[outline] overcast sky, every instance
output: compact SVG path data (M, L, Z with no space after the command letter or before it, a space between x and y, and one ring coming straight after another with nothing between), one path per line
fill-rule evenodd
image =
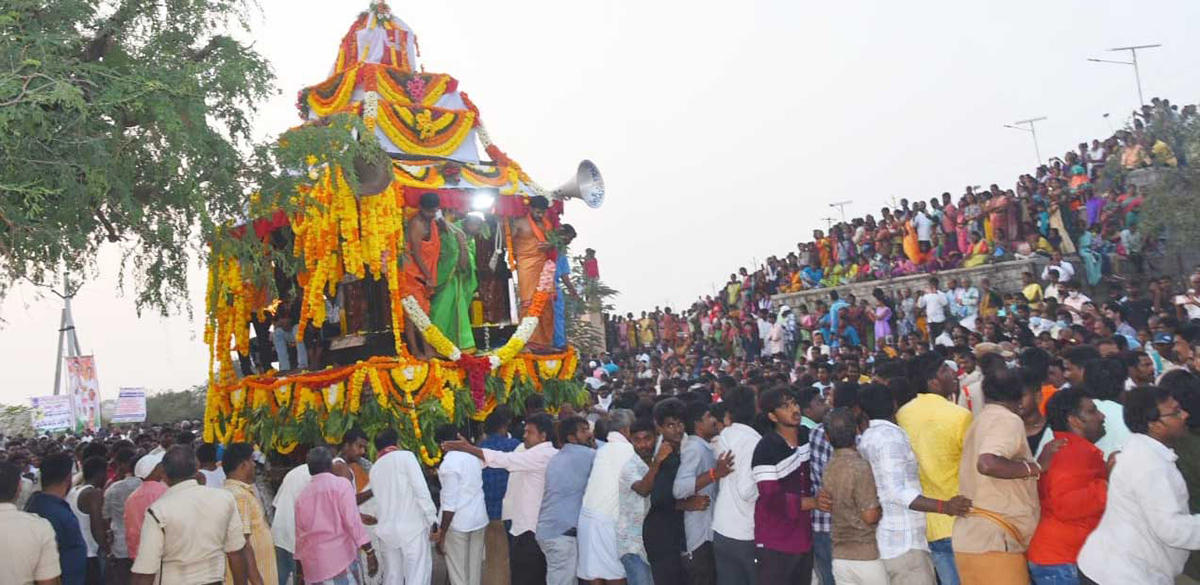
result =
M1124 3L1070 1L950 2L679 1L447 0L424 2L393 0L393 10L417 32L426 70L453 74L480 109L495 142L547 188L563 183L583 157L597 162L607 181L608 200L600 211L572 203L565 218L581 232L575 246L597 248L603 280L623 292L615 304L622 311L690 303L750 260L785 254L835 212L827 204L848 199L847 218L874 212L893 197L926 198L974 184L1010 185L1035 162L1030 136L1001 125L1043 115L1037 134L1045 158L1110 132L1104 114L1118 127L1138 102L1132 67L1087 63L1086 57L1125 58L1104 48L1162 42L1141 57L1145 97L1160 95L1182 104L1196 102L1200 90L1200 39L1189 26L1200 21L1200 3L1185 0ZM95 354L102 395L113 399L121 386L176 390L204 382L208 368L201 316L203 272L192 278L195 317L136 318L132 298L116 292L118 252L110 249L101 258L108 272L83 288L73 306L83 352ZM255 18L255 47L275 64L280 94L262 108L257 130L265 140L298 122L293 104L296 90L322 81L336 55L336 45L366 1L261 0L262 13ZM18 284L0 306L0 403L21 403L52 390L60 301Z

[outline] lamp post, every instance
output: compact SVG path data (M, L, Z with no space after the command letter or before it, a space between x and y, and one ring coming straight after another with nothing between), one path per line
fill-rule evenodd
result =
M828 204L831 208L835 207L839 208L840 213L842 221L842 223L846 223L844 209L846 205L852 203L852 200L846 200Z
M1134 69L1139 99L1139 105L1145 106L1145 102L1140 77L1140 72L1138 64L1137 51L1140 49L1145 49L1161 47L1161 43L1135 46L1111 48L1107 50L1111 52L1122 51L1129 51L1131 56L1131 61L1123 61L1089 58L1088 61L1092 62L1131 65Z
M1037 165L1041 165L1040 149L1037 141L1035 123L1041 121L1048 119L1044 116L1035 118L1018 121L1011 124L1005 124L1004 127L1030 133L1032 137L1037 161Z

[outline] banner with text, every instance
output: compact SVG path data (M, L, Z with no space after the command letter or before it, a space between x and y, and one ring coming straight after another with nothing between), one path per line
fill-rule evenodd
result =
M71 429L75 427L74 411L72 405L72 395L54 395L53 396L35 397L31 398L32 412L32 426L39 431L54 431Z
M94 356L66 357L68 372L68 387L70 395L74 398L75 418L75 431L82 431L86 429L95 430L101 426L101 399L94 359Z
M146 418L146 394L144 388L120 388L114 414L111 420L112 423L131 423L144 422Z

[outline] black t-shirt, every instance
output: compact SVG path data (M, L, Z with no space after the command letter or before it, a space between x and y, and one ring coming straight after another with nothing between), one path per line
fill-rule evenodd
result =
M1027 435L1027 440L1032 454L1036 457L1038 453L1038 448L1042 441L1046 433L1051 433L1052 431L1047 422L1042 430L1032 435Z
M653 563L656 559L673 557L679 558L685 547L683 520L683 512L675 508L676 501L673 495L673 486L680 464L680 458L677 451L666 458L660 466L650 495L651 505L643 525L643 538L648 559Z
M1148 300L1140 299L1138 300L1127 300L1123 303L1126 313L1126 317L1127 321L1134 329L1138 330L1147 327L1149 318L1153 313L1153 303Z

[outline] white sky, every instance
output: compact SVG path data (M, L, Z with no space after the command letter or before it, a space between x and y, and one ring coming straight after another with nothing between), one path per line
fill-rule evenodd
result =
M608 201L598 212L573 203L565 217L581 232L575 246L597 248L603 279L623 293L615 302L620 311L687 302L719 285L739 266L793 249L833 212L827 203L849 199L847 218L877 211L893 197L928 198L947 190L958 195L966 184L1011 184L1019 173L1031 171L1034 158L1030 135L1001 127L1018 119L1049 116L1038 128L1042 154L1048 157L1110 131L1101 115L1110 112L1115 126L1138 104L1131 67L1088 63L1086 57L1125 58L1103 48L1161 42L1164 46L1141 55L1145 97L1160 95L1180 104L1196 102L1200 88L1200 40L1188 26L1200 20L1200 4L1186 0L1125 3L1071 1L949 2L747 0L735 3L700 0L521 1L445 0L430 2L392 1L392 7L419 35L425 69L453 74L481 111L495 142L545 186L554 187L566 180L582 157L596 161L607 179ZM122 385L177 390L205 381L207 365L200 315L204 282L199 270L192 282L195 317L135 317L132 298L116 292L117 251L109 249L101 258L108 272L84 287L73 306L84 353L95 353L102 396L112 399ZM263 106L258 130L265 139L297 123L294 92L322 80L336 55L337 43L367 0L261 0L262 14L256 18L255 47L275 64L281 94ZM19 284L0 307L0 403L19 403L52 390L60 302Z

